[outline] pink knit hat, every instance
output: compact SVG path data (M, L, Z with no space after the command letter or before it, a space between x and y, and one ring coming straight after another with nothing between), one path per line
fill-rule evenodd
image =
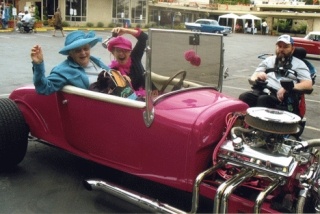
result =
M115 47L127 50L132 50L132 43L127 39L121 36L117 36L119 37L112 38L108 43L107 48L111 53L113 49L114 47L115 49Z

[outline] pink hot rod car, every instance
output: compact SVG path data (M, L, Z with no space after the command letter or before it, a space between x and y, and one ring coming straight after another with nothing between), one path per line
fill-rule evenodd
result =
M313 32L309 32L304 38L297 37L293 37L294 42L294 46L298 47L302 47L306 49L307 54L309 54L320 55L320 32L314 31Z
M319 145L319 139L302 142L288 138L289 134L297 132L300 118L293 114L279 110L260 108L249 108L245 103L221 93L223 74L223 36L206 33L150 29L148 45L146 52L146 94L145 101L139 101L67 86L63 90L48 96L38 95L33 86L19 88L13 91L8 99L0 99L0 168L7 168L19 164L24 158L29 138L52 145L89 160L166 186L190 195L191 209L186 211L137 194L99 179L88 179L83 182L88 190L100 189L149 210L172 213L196 212L201 210L199 199L211 200L210 207L214 213L246 213L315 212L319 210L319 186L320 172L315 147ZM151 85L156 86L162 93L156 97L152 96Z

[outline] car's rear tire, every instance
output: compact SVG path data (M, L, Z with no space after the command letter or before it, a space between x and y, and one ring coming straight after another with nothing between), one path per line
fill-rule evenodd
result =
M7 169L15 166L21 162L25 156L27 148L28 142L28 137L29 129L21 112L15 102L7 98L2 98L4 99L0 99L0 169Z

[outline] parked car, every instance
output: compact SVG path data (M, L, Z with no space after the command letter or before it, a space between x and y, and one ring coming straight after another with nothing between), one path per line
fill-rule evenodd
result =
M309 33L303 38L297 37L293 37L294 42L294 46L298 47L302 47L306 49L307 53L307 54L311 54L320 55L320 31L314 31Z
M128 99L69 86L65 86L61 91L47 96L37 94L32 85L16 88L9 97L0 99L0 169L10 168L22 161L26 153L28 138L63 149L75 155L161 185L189 196L191 213L196 213L203 204L198 202L209 200L212 213L315 213L319 207L320 199L319 189L320 169L316 151L312 148L320 146L320 138L302 142L286 138L288 134L297 132L299 117L288 112L263 108L248 108L247 104L221 93L224 69L223 54L223 36L219 34L153 29L149 29L146 69L146 94L145 101ZM97 178L84 180L85 187L90 190L99 189L149 210L157 212L187 213L177 207L173 207L101 179ZM151 90L158 87L160 95L155 98Z
M193 31L203 32L214 33L219 33L225 35L225 36L231 33L232 33L232 28L228 26L224 26L220 25L219 24L216 20L208 19L199 19L192 23L188 22L185 23L185 27L190 30Z

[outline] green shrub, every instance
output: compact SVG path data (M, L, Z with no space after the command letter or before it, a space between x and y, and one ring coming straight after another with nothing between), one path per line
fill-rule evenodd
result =
M306 33L307 25L305 24L300 24L300 25L292 27L291 32L291 33L298 34L304 34Z
M35 20L41 20L40 15L39 9L37 5L33 6L35 7L35 13L34 14Z
M43 10L43 20L48 20L47 11L47 7L44 7Z
M98 22L97 25L98 28L103 28L104 26L105 25L101 22Z
M88 27L93 27L95 25L93 23L89 22L85 25Z
M149 22L149 25L151 28L159 26L158 25L158 23L154 22Z
M301 24L299 28L299 33L304 34L306 33L307 28L307 24Z
M179 23L174 25L174 29L179 30L185 29L184 24Z
M63 28L64 27L70 27L70 24L68 22L64 21L62 23Z
M107 26L110 28L114 28L116 26L115 23L111 23Z
M44 20L43 23L44 26L48 26L49 25L49 21L48 20Z
M274 23L273 29L276 30L278 30L278 32L285 33L289 33L291 31L292 25L291 21L289 20L279 20L278 22Z
M14 18L14 16L12 14L13 5L10 5L9 12L9 20L13 20Z

